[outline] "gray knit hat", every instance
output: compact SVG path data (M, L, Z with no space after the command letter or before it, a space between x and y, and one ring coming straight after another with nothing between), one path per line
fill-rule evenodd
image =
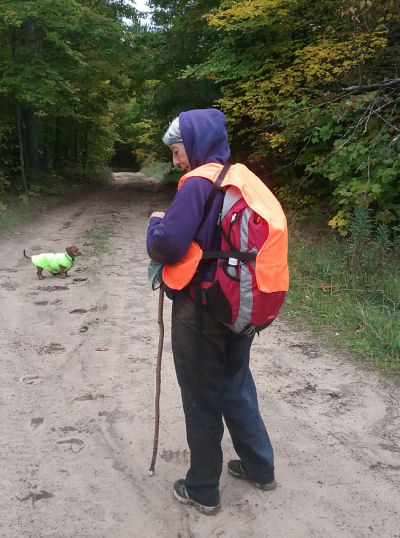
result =
M165 145L169 146L174 143L178 142L182 142L181 129L180 131L179 121L179 117L176 117L170 124L167 130L162 139Z

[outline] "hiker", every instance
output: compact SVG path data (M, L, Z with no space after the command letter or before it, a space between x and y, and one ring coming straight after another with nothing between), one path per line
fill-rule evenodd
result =
M172 203L166 212L153 212L150 217L147 235L147 250L150 258L170 270L168 286L164 285L168 298L172 299L171 333L173 357L184 409L187 439L191 455L190 466L185 478L176 481L173 490L175 498L182 503L192 505L204 514L215 514L220 508L219 483L223 460L221 445L224 420L239 458L228 462L228 472L235 477L247 480L261 490L272 490L276 488L273 451L270 440L259 411L255 385L249 368L250 350L254 334L237 334L211 314L208 308L202 305L194 282L184 263L193 245L204 252L219 250L221 242L221 234L218 224L224 198L223 189L214 189L212 179L196 175L197 168L208 163L216 163L218 168L227 163L230 153L224 115L216 108L184 111L173 120L163 138L163 142L171 148L173 165L193 174L180 185ZM210 259L202 267L201 284L213 281L217 262ZM270 297L279 297L279 304L283 303L284 291L278 291ZM282 252L282 259L287 272L286 252ZM186 283L187 273L191 282Z

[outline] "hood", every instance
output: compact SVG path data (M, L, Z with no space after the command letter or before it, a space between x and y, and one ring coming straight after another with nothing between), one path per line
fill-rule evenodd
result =
M179 116L179 122L182 138L189 161L192 170L204 164L212 162L223 164L230 158L230 149L228 143L228 137L225 124L225 117L218 109L198 109L182 112Z

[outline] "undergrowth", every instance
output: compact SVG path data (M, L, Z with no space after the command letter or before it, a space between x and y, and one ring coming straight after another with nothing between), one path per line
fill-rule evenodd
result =
M400 229L391 230L386 225L374 226L367 209L358 209L354 214L349 224L347 238L340 238L332 232L315 230L315 224L306 226L297 222L290 225L289 260L291 275L291 284L283 310L287 316L306 319L325 338L352 350L363 359L395 374L400 374Z
M47 176L37 183L30 183L28 192L22 192L22 190L16 188L12 189L9 181L6 187L0 188L0 234L31 221L38 215L64 201L69 197L77 196L80 193L91 191L103 186L111 179L111 170L108 168L98 169L95 175L83 177L81 170L80 175L76 169L65 170L66 175L61 178Z

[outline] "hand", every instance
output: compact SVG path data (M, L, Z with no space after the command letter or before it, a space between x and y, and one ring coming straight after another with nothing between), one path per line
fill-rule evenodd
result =
M165 214L165 212L156 211L151 213L150 218L154 217L163 218Z

